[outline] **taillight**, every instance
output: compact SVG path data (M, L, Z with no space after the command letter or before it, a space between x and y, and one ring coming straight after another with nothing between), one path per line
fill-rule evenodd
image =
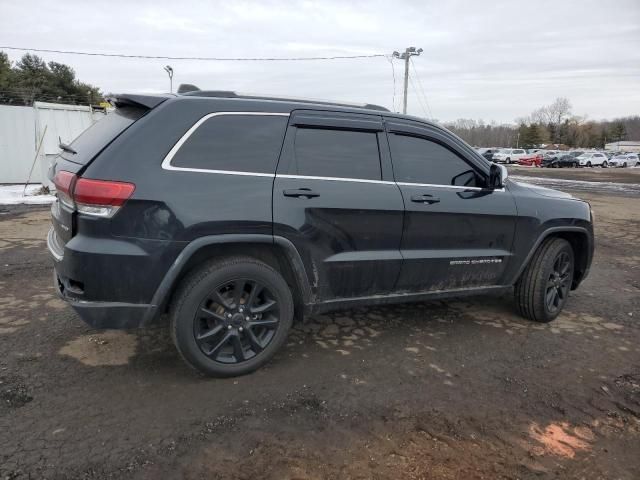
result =
M76 179L76 175L67 171L58 171L53 180L59 200L70 208L74 208L73 195L72 190Z
M135 189L135 185L131 183L80 178L77 181L73 190L73 196L78 211L87 214L104 217L111 217L124 203L133 193Z
M132 183L79 178L71 172L59 171L54 178L54 182L60 201L69 207L76 208L79 212L90 215L104 217L111 217L133 193L136 187Z

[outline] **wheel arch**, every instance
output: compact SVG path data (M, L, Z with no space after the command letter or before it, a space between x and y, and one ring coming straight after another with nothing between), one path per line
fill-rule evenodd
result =
M304 265L298 252L293 244L285 238L268 235L252 234L224 234L226 235L205 236L190 242L179 255L171 266L154 294L152 302L153 308L142 323L147 324L154 323L163 314L167 312L170 305L176 288L179 284L192 270L206 261L232 255L242 255L252 257L264 262L280 272L292 289L295 308L294 314L296 319L301 319L306 304L312 303L311 291L305 271Z
M574 252L574 276L571 288L572 290L576 289L583 279L587 276L590 266L593 252L592 237L586 229L582 227L554 227L546 230L541 234L529 252L521 266L515 277L514 283L519 279L536 252L543 242L547 239L552 237L563 238L569 242Z

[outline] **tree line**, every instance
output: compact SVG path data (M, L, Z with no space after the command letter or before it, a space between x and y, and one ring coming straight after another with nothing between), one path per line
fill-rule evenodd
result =
M565 98L558 98L552 103L535 110L528 116L517 120L517 125L501 125L494 123L489 124L471 119L459 119L453 122L445 123L446 127L472 145L480 147L515 147L530 148L545 144L563 145L568 147L587 148L604 148L605 144L619 141L640 139L640 115L607 120L597 121L573 115L570 101Z
M82 82L76 78L74 70L68 65L52 61L47 63L41 58L36 55L26 54L13 65L5 52L0 51L0 104L19 105L32 105L34 101L71 104L97 104L103 100L103 95L98 87Z

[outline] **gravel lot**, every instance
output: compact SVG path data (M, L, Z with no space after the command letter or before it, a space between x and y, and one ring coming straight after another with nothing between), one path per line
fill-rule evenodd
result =
M53 293L50 262L44 241L48 226L48 208L18 206L0 208L0 478L229 478L236 479L331 478L514 478L638 479L640 470L640 195L581 190L577 195L590 200L595 211L597 247L590 278L573 294L563 315L550 325L534 324L517 317L510 298L478 298L356 310L314 317L293 330L287 346L266 368L243 378L220 380L204 379L183 365L163 328L138 331L91 331ZM512 175L557 176L580 175L579 180L619 182L631 175L640 183L640 176L630 171L514 169Z

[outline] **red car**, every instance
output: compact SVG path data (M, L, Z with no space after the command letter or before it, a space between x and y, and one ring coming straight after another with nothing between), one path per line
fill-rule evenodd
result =
M520 158L518 162L519 165L531 166L540 167L541 164L543 159L543 155L538 153L528 155Z

